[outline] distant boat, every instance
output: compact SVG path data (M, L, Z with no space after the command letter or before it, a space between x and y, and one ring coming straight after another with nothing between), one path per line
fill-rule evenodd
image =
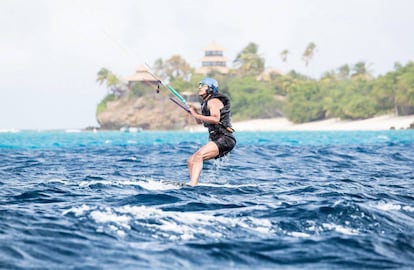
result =
M82 130L78 129L65 129L65 132L68 133L78 133L82 132Z
M120 128L120 131L123 132L134 133L141 132L144 130L140 127L124 127Z

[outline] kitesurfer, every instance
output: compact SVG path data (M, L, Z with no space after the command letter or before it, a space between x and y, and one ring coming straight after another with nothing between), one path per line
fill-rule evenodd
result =
M203 161L222 157L228 154L234 147L236 143L236 140L233 134L234 130L231 126L231 122L230 99L225 95L219 93L219 86L217 80L207 77L200 81L198 89L199 90L198 95L202 98L201 109L201 113L198 112L194 104L189 104L190 113L196 120L198 124L204 124L204 126L208 128L209 136L209 142L203 146L190 157L187 161L190 178L190 185L195 186L198 184L200 175L203 167Z

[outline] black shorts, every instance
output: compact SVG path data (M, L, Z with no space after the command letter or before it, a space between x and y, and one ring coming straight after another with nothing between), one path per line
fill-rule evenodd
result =
M229 135L222 134L221 136L210 136L210 140L214 142L218 147L219 151L219 155L215 157L216 159L222 157L226 155L233 149L236 144L236 140L233 136Z

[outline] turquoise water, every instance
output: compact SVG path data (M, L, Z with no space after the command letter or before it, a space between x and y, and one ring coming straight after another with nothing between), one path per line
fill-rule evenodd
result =
M63 131L0 133L0 269L192 269L316 269L412 269L414 265L414 131L348 132L236 132L237 146L229 156L219 160L206 162L199 186L194 188L174 184L188 182L186 159L206 141L207 133L171 132L150 132L132 133L110 132L90 132L68 133Z
M0 148L37 148L60 147L90 147L106 145L153 145L162 144L193 143L206 143L206 134L202 132L145 132L135 133L113 132L75 132L53 131L40 132L34 131L25 131L27 132L7 133L0 133ZM401 130L399 131L382 131L360 132L356 131L336 132L240 132L236 133L239 144L262 144L271 143L281 145L323 145L336 144L340 145L347 144L364 144L401 143L412 143L414 135L414 131L408 130Z

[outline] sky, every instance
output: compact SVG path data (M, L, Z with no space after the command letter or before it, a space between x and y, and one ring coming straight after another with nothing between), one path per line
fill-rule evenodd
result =
M214 41L222 46L230 67L237 54L251 42L256 43L267 67L287 71L293 69L316 78L345 64L351 65L364 60L375 77L393 70L395 61L404 64L414 60L413 15L414 1L408 0L203 0L150 0L0 0L0 130L11 129L59 129L98 126L95 115L97 105L107 93L105 86L96 83L97 72L104 66L120 77L133 74L137 66L147 62L151 64L158 58L167 59L179 53L192 67L200 67L204 48ZM317 45L315 55L307 70L301 57L306 47L311 41ZM281 61L280 53L286 49L290 52L286 64Z

